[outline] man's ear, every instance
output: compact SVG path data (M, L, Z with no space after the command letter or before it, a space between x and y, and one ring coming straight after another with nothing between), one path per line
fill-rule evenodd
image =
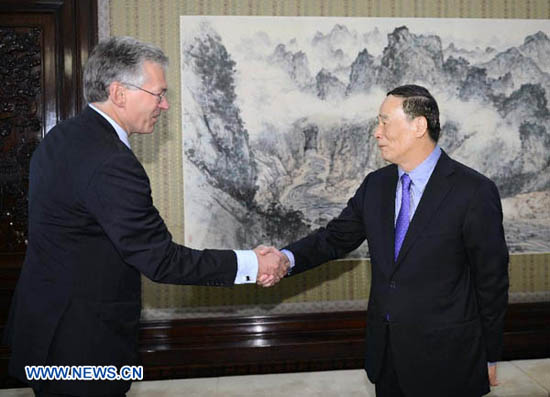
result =
M414 120L416 132L416 136L420 138L421 137L428 133L428 126L426 117L422 116L417 116Z
M126 103L126 87L118 82L112 82L109 87L109 98L112 103L119 107L124 107Z

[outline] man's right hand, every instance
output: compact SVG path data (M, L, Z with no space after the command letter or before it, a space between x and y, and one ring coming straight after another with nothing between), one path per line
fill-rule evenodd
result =
M259 267L258 266L257 284L258 284L264 287L271 287L280 281L288 272L290 265L290 263L286 255L280 252L277 248L260 245L254 249L255 254L257 255Z

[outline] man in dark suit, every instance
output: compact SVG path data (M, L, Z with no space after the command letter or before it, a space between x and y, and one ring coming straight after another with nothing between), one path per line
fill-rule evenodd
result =
M339 216L317 231L283 250L292 262L291 274L295 274L340 257L353 250L367 238L372 269L372 280L367 315L366 356L365 367L370 380L375 383L378 396L461 397L480 396L489 392L489 379L496 384L496 368L493 363L501 357L503 324L508 296L508 253L503 231L501 203L495 183L479 173L449 158L437 145L440 130L438 105L431 94L423 87L408 84L390 91L380 108L375 135L383 158L392 164L369 174ZM270 276L257 280L264 285L270 285Z
M133 39L113 37L99 44L92 52L84 73L84 92L89 105L77 116L59 124L48 133L33 155L30 169L28 246L25 260L14 296L5 336L12 352L9 368L11 375L28 382L24 366L39 365L80 366L121 366L138 364L137 340L141 306L141 272L155 282L223 286L256 281L256 275L269 274L277 280L287 273L288 267L274 255L257 258L253 251L195 250L174 243L152 200L149 181L144 169L129 147L128 135L135 133L151 133L162 111L169 109L165 73L168 59L159 48ZM121 396L130 388L130 382L121 380L36 381L29 382L38 396Z

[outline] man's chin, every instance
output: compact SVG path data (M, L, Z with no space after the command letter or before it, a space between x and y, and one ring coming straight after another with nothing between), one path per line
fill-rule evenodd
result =
M151 134L153 132L154 128L149 129L151 130L146 130L138 132L134 132L134 134Z
M387 153L385 153L385 151L381 149L380 152L380 154L383 160L390 162L391 162L390 155L389 157Z

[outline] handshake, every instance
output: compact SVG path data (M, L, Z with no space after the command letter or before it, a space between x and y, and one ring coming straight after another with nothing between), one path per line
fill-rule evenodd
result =
M280 252L277 248L260 245L253 250L258 258L258 265L257 284L265 287L269 287L273 286L281 280L288 272L290 265L289 259L284 253Z

